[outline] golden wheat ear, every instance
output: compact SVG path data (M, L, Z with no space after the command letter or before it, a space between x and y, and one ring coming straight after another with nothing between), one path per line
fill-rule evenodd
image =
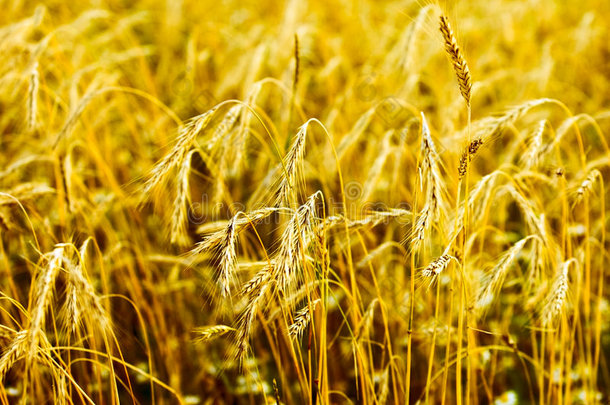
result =
M456 38L446 16L442 15L440 17L440 30L444 40L446 51L450 58L458 80L460 91L468 106L470 107L472 82L470 71L465 58L459 46L458 46Z
M194 339L199 342L203 342L208 341L213 339L227 334L230 332L235 332L236 330L230 326L224 325L215 325L209 326L198 327L193 330L198 336Z

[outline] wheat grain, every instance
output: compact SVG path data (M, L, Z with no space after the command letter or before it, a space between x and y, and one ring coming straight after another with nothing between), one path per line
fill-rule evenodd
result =
M252 332L255 317L257 313L264 305L265 298L267 294L271 289L272 283L267 281L268 279L261 278L259 284L248 292L248 303L245 311L239 316L238 323L239 326L236 333L236 347L235 358L242 364L245 357L248 351L248 342Z
M273 264L266 266L263 270L259 271L255 276L243 285L241 291L241 295L247 297L248 301L252 301L258 294L262 286L266 284L270 281Z

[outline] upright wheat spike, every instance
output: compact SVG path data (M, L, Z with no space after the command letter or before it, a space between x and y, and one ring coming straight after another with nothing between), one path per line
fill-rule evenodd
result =
M555 278L550 291L543 303L543 306L541 311L542 317L542 323L544 327L550 327L563 314L568 295L569 285L568 270L571 264L577 265L578 263L576 259L573 258L560 264L557 270Z
M585 180L581 183L576 191L576 197L575 201L578 205L584 198L590 191L594 183L597 178L602 178L601 174L598 169L594 169L590 171Z
M295 93L298 85L300 70L300 56L299 41L298 36L295 32L294 37L294 49L295 67L293 81L293 93Z
M448 21L447 17L440 15L440 28L445 44L446 51L450 58L457 76L460 91L468 107L470 107L471 97L471 91L472 83L471 76L468 65L459 47L455 36Z
M95 328L103 333L110 333L112 328L112 323L109 315L103 305L100 297L91 283L86 274L86 253L90 238L81 246L79 261L75 266L73 263L66 265L66 297L62 311L65 315L67 319L67 325L73 333L85 320L90 328Z
M379 302L378 298L374 298L368 305L363 317L361 319L357 329L356 328L355 337L359 340L366 339L369 333L371 327L373 323L375 307Z
M226 229L226 235L222 242L222 246L219 250L221 256L220 261L220 267L218 279L221 286L221 294L223 298L227 298L231 295L230 286L234 276L237 265L236 251L235 247L237 242L237 231L235 225L235 221L238 216L237 215L231 219Z
M192 157L196 150L191 150L186 156L179 167L177 179L176 194L173 205L173 210L171 218L170 239L172 244L176 244L180 246L187 246L189 243L188 230L190 197L189 192L190 183L189 179L190 175Z
M291 147L284 160L284 171L276 196L275 205L278 206L282 204L289 205L291 192L295 191L297 187L297 183L299 176L305 149L305 143L307 132L307 128L310 122L308 121L299 128Z
M380 405L385 405L390 391L389 383L390 379L389 370L390 372L390 366L386 366L385 370L381 375L379 383L379 388L377 396L377 403Z
M32 68L30 75L28 94L28 104L27 127L28 131L32 131L36 128L37 124L38 108L39 76L39 68L38 61L35 61Z
M422 190L424 181L426 185L425 204L418 217L414 231L411 240L411 245L414 250L418 250L433 222L438 222L441 218L441 214L444 210L443 197L445 193L439 164L440 158L433 141L430 132L424 113L422 111L421 116L422 123L421 126L421 150L422 158L420 166L420 183Z
M284 230L280 247L274 258L273 275L274 279L277 283L279 288L282 292L292 292L296 282L302 277L301 272L303 268L302 257L310 243L314 234L315 208L316 202L322 193L318 192L313 194L308 198L307 202L298 208Z
M547 126L547 121L548 120L544 119L539 121L538 125L531 137L531 140L529 144L525 154L522 155L521 162L525 168L529 169L538 167L541 153L544 147L543 142L543 137L545 130Z
M55 286L55 281L60 271L65 260L63 247L56 247L49 256L47 263L35 284L35 289L33 295L33 307L31 310L31 317L28 332L29 347L27 353L28 364L32 362L39 346L40 339L40 335L44 333L45 320L47 309L51 303Z

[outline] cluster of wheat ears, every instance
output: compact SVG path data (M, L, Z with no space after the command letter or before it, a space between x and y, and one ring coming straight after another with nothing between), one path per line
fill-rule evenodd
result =
M610 149L604 132L610 124L610 112L602 110L610 92L608 5L594 0L570 4L502 1L478 2L454 8L408 1L344 2L340 10L329 4L296 1L217 4L213 2L106 1L70 5L55 1L37 6L18 0L6 2L0 21L0 338L0 404L148 404L279 403L294 404L518 404L604 403L610 399L608 257L605 178L610 175ZM575 115L571 107L592 113ZM450 22L460 27L457 38Z

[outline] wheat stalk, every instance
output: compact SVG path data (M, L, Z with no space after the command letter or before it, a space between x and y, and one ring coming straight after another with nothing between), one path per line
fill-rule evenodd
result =
M294 55L295 65L292 88L293 94L296 93L297 86L298 86L300 71L300 56L299 39L297 34L295 32L294 37Z

